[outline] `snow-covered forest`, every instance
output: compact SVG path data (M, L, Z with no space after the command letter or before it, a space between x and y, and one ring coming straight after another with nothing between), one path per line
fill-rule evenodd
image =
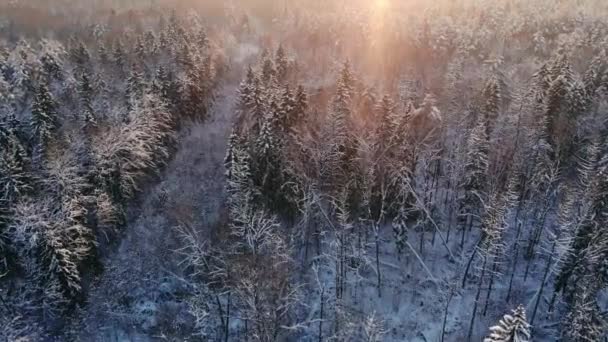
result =
M601 0L224 0L47 0L0 0L0 341L422 341L445 342L608 341L608 2Z

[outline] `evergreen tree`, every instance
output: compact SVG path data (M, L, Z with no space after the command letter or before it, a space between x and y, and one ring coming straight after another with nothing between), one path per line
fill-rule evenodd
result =
M247 110L250 103L253 103L252 94L256 76L252 68L249 66L246 74L246 78L240 83L237 98L238 98L237 107L238 110L243 111Z
M288 84L282 92L280 101L280 105L278 109L279 128L280 128L282 134L287 134L291 132L293 128L296 123L296 116L294 112L296 103L295 104L296 99Z
M122 41L118 38L114 43L112 55L114 63L115 63L119 70L122 70L126 62L125 57L124 49Z
M167 72L165 68L161 65L158 69L156 73L154 83L153 82L154 93L158 94L165 102L172 106L176 106L178 101L178 88L176 83L172 80L172 76Z
M14 199L32 190L32 180L28 170L29 159L25 150L18 139L13 133L9 133L5 139L0 139L0 143L6 148L0 152L0 188L3 192L2 199L10 202Z
M279 45L279 46L276 52L275 60L274 65L276 65L276 67L277 79L281 82L285 82L288 74L288 62L285 51L282 45Z
M233 163L235 163L235 158L237 157L235 153L237 148L241 148L240 143L240 138L237 132L235 127L233 127L231 134L229 138L226 154L224 160L225 174L228 180L232 178L232 173Z
M407 216L403 210L400 210L399 214L393 219L393 233L398 253L401 255L407 246L408 235Z
M277 78L277 72L274 64L272 60L270 57L266 57L263 61L262 66L262 71L261 78L264 83L267 87L271 85L271 81L275 81Z
M577 288L585 277L590 274L596 278L602 278L598 271L602 269L601 261L603 261L602 256L608 255L608 239L603 229L608 222L608 166L608 150L603 149L594 166L590 166L592 176L585 194L589 206L588 210L582 218L580 224L573 237L568 248L569 252L561 265L555 281L555 292L562 292L568 301L572 301ZM605 146L607 140L602 142ZM590 284L582 284L588 286Z
M99 44L97 52L99 60L99 62L103 65L107 64L109 62L110 58L109 54L104 43L100 41Z
M306 112L308 108L308 96L303 86L299 85L296 92L295 96L294 107L292 113L292 117L294 124L294 126L300 123L306 119Z
M32 107L32 116L31 127L34 135L39 143L45 146L53 139L59 124L56 109L56 104L46 85L42 84L38 88Z
M395 105L389 95L385 95L379 103L376 109L378 113L376 117L378 118L379 122L376 132L375 143L378 155L384 155L389 152L387 150L394 143L394 139L399 120L395 112Z
M486 134L487 138L490 138L491 134L494 129L499 112L502 99L501 98L501 91L499 82L496 77L492 77L487 83L484 89L483 93L483 97L485 102L483 106L483 111L484 119L487 121L486 126Z
M145 33L143 41L145 45L145 51L150 54L156 54L158 49L157 42L157 40L154 32L149 30Z
M608 71L608 67L606 63L607 58L605 50L602 50L592 61L584 75L584 83L586 92L589 96L593 96L596 92L601 86L602 80L602 76Z
M580 342L601 341L606 331L606 323L602 317L600 310L597 304L596 299L591 296L588 289L583 288L579 288L576 295L572 306L569 313L565 316L562 332L562 339L569 342Z
M487 122L484 119L480 120L471 133L467 142L467 152L462 181L462 186L465 192L464 196L460 201L460 211L461 217L468 219L470 225L474 216L481 206L485 197L485 191L487 186L488 152Z
M127 79L127 83L125 91L126 100L129 110L133 109L133 105L142 95L143 97L144 87L143 74L139 72L136 66L134 64Z
M47 52L47 53L43 54L40 60L42 64L43 69L47 76L47 81L50 81L50 79L61 79L62 67L60 63L57 59L53 54Z
M276 206L280 198L280 189L283 184L282 173L283 162L281 153L283 148L283 137L281 133L280 107L276 102L272 102L270 108L270 115L266 116L261 126L260 133L256 139L255 154L255 162L254 179L256 184L261 190L261 192L267 196L272 204Z
M196 41L199 48L202 51L206 50L209 46L209 42L208 35L206 29L203 27L198 30L198 31L196 35Z
M83 119L85 127L95 127L97 124L94 113L93 106L93 90L90 79L86 71L83 72L79 81L78 88L81 100L83 111Z
M89 65L90 59L90 54L88 50L82 41L78 40L72 46L70 50L70 56L73 61L80 67L85 67Z
M145 47L143 38L139 35L136 40L134 49L135 51L135 55L137 56L138 60L142 62L146 60L146 47Z
M251 126L250 128L251 136L257 136L261 128L262 122L268 107L269 98L267 91L260 78L256 76L250 89L251 93L247 98L248 102L246 103L247 113L251 121Z
M484 342L526 342L531 341L530 326L526 320L526 315L524 307L520 305L517 309L512 310L512 314L508 314L504 315L497 325L490 328L490 335L484 339Z

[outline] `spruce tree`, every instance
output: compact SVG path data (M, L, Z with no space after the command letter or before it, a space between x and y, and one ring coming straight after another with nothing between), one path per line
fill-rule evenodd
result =
M388 152L387 150L394 142L394 138L399 119L398 121L395 111L395 105L389 95L385 95L379 103L376 110L379 113L375 116L379 119L379 124L376 131L375 143L378 155L384 155Z
M467 144L467 151L462 180L462 187L465 192L464 197L460 199L460 217L468 221L469 226L473 224L475 213L479 211L483 202L487 185L488 155L487 121L481 119L470 134ZM463 228L463 241L464 239L464 230L467 230L466 224Z
M526 315L524 307L520 305L514 310L512 310L512 314L508 314L504 315L497 325L490 328L490 333L488 337L484 339L484 342L526 342L531 341L530 325L526 322Z
M72 46L70 50L70 56L73 61L80 67L88 67L90 60L90 53L85 45L82 41L78 40Z
M93 90L90 78L85 70L82 74L78 85L78 89L80 96L82 105L84 126L88 127L95 127L97 124L93 108Z
M282 185L282 162L281 153L283 146L283 137L281 133L280 107L276 102L272 102L270 108L270 114L266 116L261 126L260 133L256 139L255 154L255 162L256 168L254 171L254 177L256 185L258 185L263 193L268 196L270 201L276 203L280 195L280 188Z
M299 85L296 92L295 97L294 106L292 114L292 118L295 126L302 122L306 119L306 112L308 108L308 96L303 86Z
M483 92L484 104L482 109L484 118L487 122L486 127L486 134L487 138L490 138L495 126L498 116L502 99L501 98L501 91L499 82L496 77L492 77L487 83L485 87Z
M393 235L395 239L395 243L399 254L402 254L406 247L407 247L408 233L407 219L407 215L404 210L400 210L399 214L393 219Z
M276 52L274 64L276 67L277 79L281 82L285 82L287 77L288 71L288 62L285 51L282 45L279 45L279 46Z
M279 126L282 134L287 134L291 132L293 128L296 123L296 116L294 112L296 103L295 104L296 99L288 84L283 90L281 94L280 104L279 111Z
M56 110L56 104L51 94L46 85L42 84L38 87L32 107L32 118L31 125L32 131L38 142L45 146L54 138L54 135L58 127L58 118Z
M47 52L47 53L43 54L40 59L44 71L47 76L47 81L50 81L50 79L61 79L62 67L60 63L57 59L53 54Z
M145 46L145 51L150 54L156 54L158 50L156 34L152 31L148 30L145 34L143 39Z
M598 306L596 298L590 294L589 290L581 285L577 290L574 300L569 312L564 319L562 333L562 339L571 342L580 342L601 341L605 334L607 326Z
M228 143L227 148L226 155L224 159L225 175L228 180L232 177L232 172L233 164L235 161L236 156L235 153L236 149L240 148L240 138L236 130L236 127L233 127Z
M32 178L28 171L29 159L25 150L21 143L15 135L11 133L4 139L0 139L0 143L6 148L0 152L0 188L4 192L3 199L10 202L19 197L32 190Z
M251 66L249 66L246 74L246 78L240 83L237 98L238 98L237 107L238 110L243 111L247 110L249 105L253 101L252 97L255 80L256 76Z
M105 45L101 40L98 45L97 56L98 54L99 62L103 65L104 65L108 63L110 59L110 57L108 51Z
M124 49L122 41L118 38L114 43L112 55L113 61L118 68L121 72L124 67L126 62Z
M133 104L142 96L144 91L143 74L139 72L136 66L134 64L128 77L125 91L125 95L127 104L129 110L133 109Z
M585 73L584 78L584 82L585 90L588 95L593 97L602 84L602 77L608 70L608 66L606 63L607 58L606 54L606 50L602 50L592 61L588 67Z
M139 35L136 40L134 49L135 51L135 55L137 56L138 60L142 62L146 60L146 47L145 47L143 38Z
M264 83L267 87L271 85L271 81L273 81L277 79L277 72L274 63L270 57L266 57L263 61L262 66L262 70L261 78Z

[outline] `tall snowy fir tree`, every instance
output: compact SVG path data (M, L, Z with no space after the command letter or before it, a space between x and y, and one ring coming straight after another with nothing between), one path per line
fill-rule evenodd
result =
M31 126L36 142L40 144L45 148L54 138L59 124L58 119L58 115L56 109L56 104L51 93L46 85L43 84L38 87L34 101L32 105L32 117Z

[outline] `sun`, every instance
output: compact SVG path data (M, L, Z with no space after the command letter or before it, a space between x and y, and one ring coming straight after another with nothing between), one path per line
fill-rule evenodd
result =
M380 10L386 10L389 4L389 0L375 0L376 8Z

